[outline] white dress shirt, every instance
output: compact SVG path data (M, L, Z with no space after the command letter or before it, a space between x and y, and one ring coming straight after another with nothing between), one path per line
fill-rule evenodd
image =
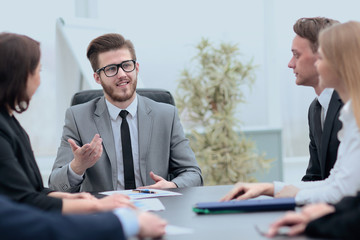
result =
M351 101L348 101L341 110L339 120L343 123L343 127L338 133L338 138L340 142L338 150L337 160L327 179L319 181L307 182L302 182L294 185L300 189L295 198L296 204L304 204L320 202L325 202L334 204L340 201L344 196L355 196L358 191L360 191L360 177L359 173L360 169L360 132L353 113ZM274 182L274 194L278 193L286 184L282 182Z
M105 99L108 110L110 117L113 135L114 139L116 156L117 164L117 169L118 177L117 186L114 187L118 190L124 190L124 177L123 160L121 138L121 127L122 119L119 115L121 110L127 110L129 113L126 118L129 126L133 158L135 179L136 187L143 186L143 184L140 175L139 152L138 141L138 133L137 114L138 98L136 94L134 101L129 105L127 109L121 109L115 106ZM69 181L71 186L75 186L81 183L83 179L83 175L79 175L74 172L71 168L69 163L68 173Z
M321 123L322 129L324 126L324 120L325 122L327 112L329 105L334 89L330 88L325 88L327 89L324 89L318 97L319 98L317 98L319 102L322 107L321 116Z

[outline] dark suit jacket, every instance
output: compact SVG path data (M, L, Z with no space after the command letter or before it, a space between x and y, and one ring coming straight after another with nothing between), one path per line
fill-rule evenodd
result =
M309 223L306 228L305 233L312 237L332 238L343 239L359 239L360 233L360 193L355 197L346 197L337 204L335 206L336 211L334 213L324 216Z
M334 91L331 98L327 112L326 117L324 124L322 136L321 138L316 134L315 127L315 116L314 112L316 99L312 102L309 108L308 117L309 131L310 141L309 148L310 158L308 167L306 171L306 175L303 177L302 181L313 181L326 179L329 175L330 171L335 163L337 158L337 151L339 143L337 136L338 131L342 128L342 124L339 119L340 110L343 104L339 96L336 91Z
M58 239L65 240L119 240L125 239L120 221L115 215L109 212L89 215L62 215L58 213L50 212L45 212L35 208L21 204L17 204L2 196L0 196L0 238L3 240L22 240L26 239L47 240L54 240Z
M45 210L54 210L61 211L62 207L62 200L50 197L46 196L51 190L43 187L41 175L35 160L28 136L25 131L13 116L12 118L5 109L0 108L0 194L6 195L13 200L35 206Z

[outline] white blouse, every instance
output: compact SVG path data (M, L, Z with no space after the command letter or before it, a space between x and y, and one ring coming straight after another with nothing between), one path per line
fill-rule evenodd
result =
M298 184L292 184L300 189L295 198L296 204L304 204L320 202L335 203L339 202L344 196L355 196L360 189L360 132L355 119L353 112L351 101L348 101L341 110L339 120L343 123L343 127L338 133L338 138L340 142L338 150L337 160L327 179L319 181L307 182L301 182ZM275 194L281 190L286 184L282 182L274 182L274 190Z

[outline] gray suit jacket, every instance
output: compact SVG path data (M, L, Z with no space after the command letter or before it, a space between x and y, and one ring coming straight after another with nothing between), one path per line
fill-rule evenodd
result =
M104 97L100 97L86 103L70 107L66 113L65 124L62 137L61 142L49 181L49 186L55 190L73 192L82 191L95 192L116 190L118 176L116 158L115 147L110 118ZM175 107L169 104L159 103L142 96L138 95L138 110L137 114L138 118L139 150L140 174L143 185L150 185L155 183L149 176L149 172L152 171L156 174L174 182L179 187L201 186L203 182L200 169L196 161L195 156L189 145L188 139L186 139ZM80 146L90 142L96 133L99 133L103 141L103 153L98 162L92 167L86 170L84 179L80 185L76 186L70 186L68 178L68 165L73 160L73 154L71 148L67 140L71 137Z

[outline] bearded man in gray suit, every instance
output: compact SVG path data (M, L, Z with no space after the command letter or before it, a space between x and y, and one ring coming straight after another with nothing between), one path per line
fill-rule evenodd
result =
M136 94L137 79L139 68L133 44L122 36L118 34L105 34L91 41L87 50L87 56L93 68L95 81L102 86L105 96L97 98L86 103L70 107L66 113L65 124L61 142L49 181L49 186L55 190L72 192L83 191L96 192L114 190L131 189L140 187L157 188L169 188L199 186L203 185L201 173L193 153L186 138L175 107L169 104L159 103ZM129 155L123 155L126 149L122 144L131 142L130 153L132 159L130 171L126 164ZM122 140L122 124L125 120L128 125L130 140ZM132 175L134 185L127 185L127 174ZM119 116L123 110L127 111L126 115Z

